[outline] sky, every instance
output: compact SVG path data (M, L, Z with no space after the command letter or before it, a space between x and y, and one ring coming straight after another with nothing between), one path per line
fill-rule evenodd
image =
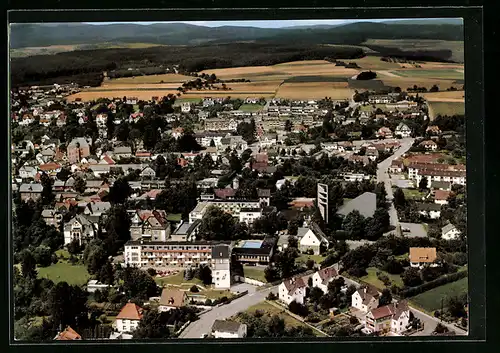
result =
M336 25L363 21L376 22L406 20L404 19L357 19L355 20L293 20L271 21L178 21L178 22L209 27L232 26L259 27L262 28L278 28L296 26L332 25ZM126 22L129 23L141 24L146 25L156 23L177 23L172 21L168 22ZM119 22L95 22L89 24L99 25L121 23Z

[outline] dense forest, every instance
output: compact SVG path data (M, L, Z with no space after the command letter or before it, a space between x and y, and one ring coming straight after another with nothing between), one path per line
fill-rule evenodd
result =
M165 47L156 47L141 49L116 49L86 50L60 53L53 55L43 55L11 59L11 80L13 87L27 85L38 85L56 83L66 83L70 80L81 85L98 86L101 82L103 77L102 72L107 70L111 77L116 77L118 72L139 67L143 70L149 70L154 71L161 66L166 68L177 64L182 72L196 72L207 69L260 65L272 65L284 62L299 60L313 60L328 57L335 59L352 59L361 57L365 54L361 48L349 47L330 47L314 45L282 45L258 43L231 43L216 46L212 45ZM213 57L215 51L218 57Z

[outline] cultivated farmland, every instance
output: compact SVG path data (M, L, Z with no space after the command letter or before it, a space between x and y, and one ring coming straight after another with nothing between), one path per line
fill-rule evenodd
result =
M428 102L429 110L429 115L432 120L438 115L445 115L449 116L456 115L461 115L465 114L465 102Z
M349 88L347 83L337 82L333 83L317 82L311 82L307 83L285 83L280 86L275 97L289 99L314 99L326 97L330 97L333 99L349 99L354 94L353 90Z

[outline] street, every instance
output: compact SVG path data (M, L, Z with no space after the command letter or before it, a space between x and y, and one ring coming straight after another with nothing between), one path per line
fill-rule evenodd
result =
M400 157L410 149L414 142L414 138L405 138L400 140L399 140L401 144L400 148L392 155L383 161L378 164L377 175L377 182L384 182L385 187L387 194L387 198L390 202L389 210L390 220L390 224L395 227L399 224L397 212L392 202L393 198L392 185L388 172L388 168L389 168L393 160Z
M439 322L440 322L437 318L433 317L415 309L410 306L411 310L415 316L415 317L419 318L424 325L424 329L412 335L414 336L430 336ZM444 323L446 322L441 322L445 326L452 331L454 331L458 335L467 335L467 332L457 327L452 324Z
M250 292L246 295L233 301L229 304L216 307L204 314L200 316L198 320L192 323L180 334L179 338L200 338L204 333L209 333L213 324L217 319L224 320L238 313L246 310L250 307L260 302L264 301L268 294L274 290L277 294L277 286L258 291Z

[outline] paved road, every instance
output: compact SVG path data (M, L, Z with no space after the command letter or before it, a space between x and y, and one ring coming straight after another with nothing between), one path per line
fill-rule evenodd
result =
M390 218L390 224L395 227L399 224L399 222L396 210L392 202L393 198L392 185L391 180L389 177L388 170L393 160L400 157L410 149L413 144L414 140L413 138L405 138L400 140L399 140L401 144L400 148L392 155L383 161L378 164L377 175L377 182L384 182L385 187L387 194L387 198L390 202L389 212Z
M424 329L412 335L413 336L430 336L439 322L439 319L426 314L411 307L411 311L414 313L415 317L419 318L424 325ZM452 324L444 323L446 322L440 322L445 326L452 331L453 331L458 335L467 335L467 332L457 327Z
M246 310L250 307L265 300L269 292L273 291L277 293L277 286L258 291L255 291L233 301L229 304L214 308L206 313L200 316L198 320L190 324L181 334L178 338L200 338L204 333L209 333L214 322L216 319L224 320L238 313Z

